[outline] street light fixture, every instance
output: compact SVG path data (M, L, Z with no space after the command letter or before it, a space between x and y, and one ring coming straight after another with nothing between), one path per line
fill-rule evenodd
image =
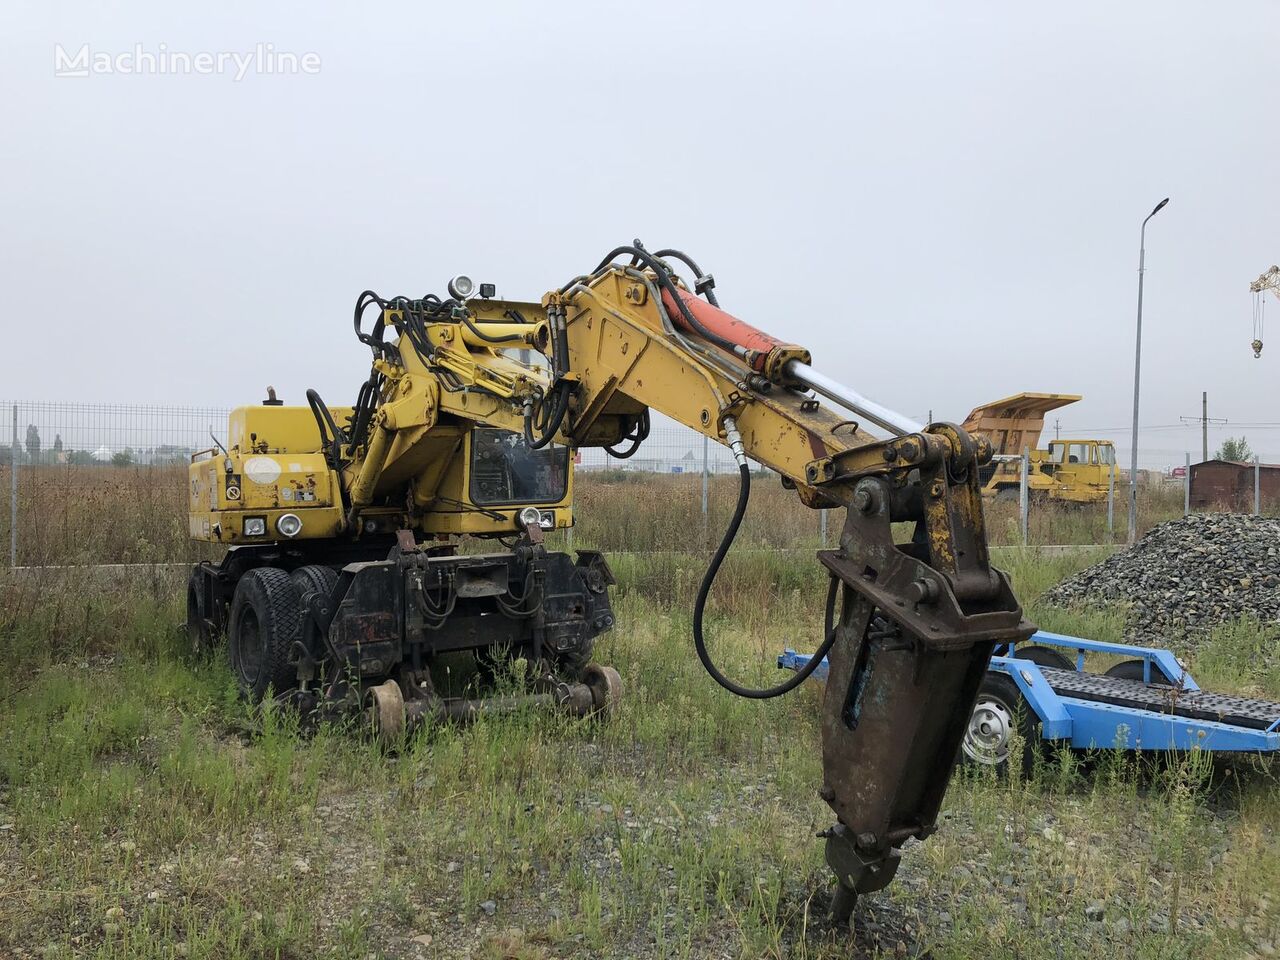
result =
M1170 199L1166 197L1158 203L1142 222L1140 237L1140 255L1138 277L1138 289L1133 410L1131 469L1130 476L1128 523L1128 544L1133 545L1136 540L1137 519L1138 433L1140 383L1140 368L1143 296L1143 281L1145 269L1145 229L1148 221L1167 205Z

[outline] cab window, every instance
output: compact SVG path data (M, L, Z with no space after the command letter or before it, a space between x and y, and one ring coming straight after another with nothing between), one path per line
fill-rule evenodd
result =
M472 433L470 492L472 502L478 505L529 503L556 503L564 498L567 488L569 452L566 446L555 444L536 450L531 450L520 433L493 428L476 428Z

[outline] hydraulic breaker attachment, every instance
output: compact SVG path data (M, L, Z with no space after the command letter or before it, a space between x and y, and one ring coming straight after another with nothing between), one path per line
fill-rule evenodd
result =
M922 455L917 476L897 485L889 474L857 479L838 550L819 552L819 559L842 586L843 605L828 658L830 664L822 716L824 780L820 793L840 820L826 835L826 858L841 884L832 911L846 920L857 894L884 888L897 870L900 846L910 837L922 839L936 830L936 819L971 710L995 642L1025 639L1035 628L1023 618L1006 576L988 565L973 445L957 427L934 426L922 437L939 456ZM915 537L906 544L893 543L891 522L916 520Z

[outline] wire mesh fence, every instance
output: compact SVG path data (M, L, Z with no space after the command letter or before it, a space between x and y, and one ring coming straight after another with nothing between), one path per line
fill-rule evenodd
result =
M227 408L11 401L0 407L9 422L0 443L0 489L9 491L9 510L0 510L0 562L22 566L181 562L217 555L218 549L189 539L187 519L187 466L193 453L212 447L215 436L226 441ZM728 449L673 421L657 420L637 456L617 461L598 449L583 449L578 456L573 534L556 536L554 543L613 551L662 551L704 553L713 546L730 517L737 494L737 468ZM1025 513L1017 499L987 504L988 535L994 544L1104 543L1125 539L1127 479L1116 481L1114 524L1107 523L1107 503L1080 508L1030 500ZM835 511L809 510L770 473L761 469L752 486L751 507L734 549L811 550L835 544L842 519ZM1151 482L1140 493L1140 531L1184 512L1183 483ZM1265 513L1275 506L1262 497Z
M4 562L19 566L184 562L215 555L216 549L189 539L187 520L188 464L193 454L226 439L228 408L6 401L1 408L8 422L0 446L0 487L10 494L9 510L0 512ZM636 457L617 461L598 449L583 449L577 459L574 546L606 549L687 551L702 548L728 519L737 492L737 468L729 451L678 423L657 421ZM800 504L773 479L756 484L753 496L757 503L739 541L743 547L814 548L821 542L826 518Z

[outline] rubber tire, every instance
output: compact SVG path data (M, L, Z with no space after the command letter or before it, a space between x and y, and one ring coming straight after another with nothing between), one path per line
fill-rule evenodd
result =
M1027 660L1040 666L1059 669L1074 670L1074 663L1059 650L1048 646L1032 644L1024 647L1016 647L1013 655L1015 658Z
M1038 717L1022 695L1015 682L1003 673L991 671L984 678L975 705L984 700L995 700L1006 709L1023 741L1021 775L1024 779L1030 776L1036 755L1041 743L1041 724ZM986 763L970 755L963 740L958 756L965 765L976 768L993 765L999 775L1004 776L1008 774L1008 758L994 763ZM966 726L965 741L968 741L968 726Z
M1118 679L1143 681L1144 667L1144 660L1136 659L1119 662L1105 671L1104 676ZM1170 682L1153 662L1151 673L1151 686L1173 686Z
M300 601L305 601L309 593L318 592L331 597L338 580L338 572L329 567L315 564L300 567L296 569L289 575L298 592Z
M299 635L301 608L299 593L287 572L277 568L263 567L250 570L237 583L231 606L228 630L228 653L231 667L243 695L253 703L261 702L269 688L277 695L296 686L296 669L289 661L293 645ZM246 663L247 643L260 648L260 662L255 669Z
M193 659L202 660L211 653L216 643L216 632L211 625L205 601L205 583L199 567L194 567L188 579L187 592L187 603L186 632L188 640L188 652Z

